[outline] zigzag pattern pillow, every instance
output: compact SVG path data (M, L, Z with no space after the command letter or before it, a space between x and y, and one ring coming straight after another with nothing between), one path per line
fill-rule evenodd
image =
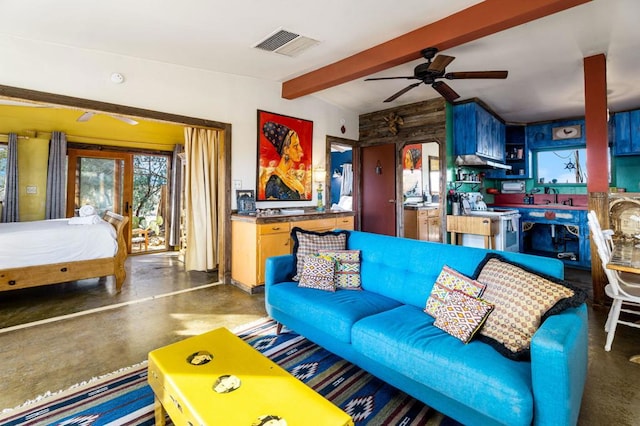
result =
M319 250L319 253L334 258L337 262L334 279L337 288L349 290L361 290L360 261L360 250Z
M300 277L298 285L300 287L312 288L332 292L336 290L334 281L335 267L336 261L330 257L325 255L309 255L304 258L304 265Z
M454 290L459 290L472 297L480 297L485 289L485 285L464 275L449 267L444 265L434 285L427 301L424 311L436 319L436 313L438 309L446 300L450 292Z
M441 304L436 313L436 318L434 325L465 343L468 343L482 326L489 315L494 309L493 305L481 299L474 298L458 290L454 290L448 294L445 303Z

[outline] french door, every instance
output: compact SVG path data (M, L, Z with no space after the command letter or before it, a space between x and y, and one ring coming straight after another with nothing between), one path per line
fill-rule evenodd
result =
M75 216L77 211L84 205L93 205L101 216L107 210L126 216L131 220L131 208L133 196L133 154L118 152L108 152L74 149L68 149L67 200L67 217ZM131 250L131 235L129 224L124 234L127 241L128 252Z

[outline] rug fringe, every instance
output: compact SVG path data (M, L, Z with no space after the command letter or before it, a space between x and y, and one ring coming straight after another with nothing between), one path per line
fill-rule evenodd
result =
M59 395L63 393L80 389L89 385L93 386L98 382L102 380L108 379L116 375L121 374L130 370L137 369L147 365L149 361L145 360L144 361L125 367L119 369L99 376L95 376L90 379L77 383L65 389L52 392L53 391L48 391L13 408L6 408L2 410L1 414L8 414L14 411L42 402L51 397Z

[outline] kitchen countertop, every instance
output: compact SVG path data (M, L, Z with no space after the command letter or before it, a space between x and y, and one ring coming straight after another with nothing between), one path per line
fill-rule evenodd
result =
M500 204L488 205L488 207L513 208L548 209L546 210L588 210L587 206L580 205L576 205L572 206L560 204L547 204L543 203L533 204L515 204L517 203L511 204L502 203Z
M436 209L440 207L439 203L432 203L426 204L426 203L422 205L418 205L408 204L403 205L404 209L411 210L419 210Z

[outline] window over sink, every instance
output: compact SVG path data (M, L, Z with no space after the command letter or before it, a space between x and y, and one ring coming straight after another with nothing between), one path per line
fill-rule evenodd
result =
M539 150L535 151L536 169L535 179L537 184L557 184L586 185L587 181L587 169L586 164L587 154L585 146L553 150ZM609 155L608 167L610 180L610 153Z

